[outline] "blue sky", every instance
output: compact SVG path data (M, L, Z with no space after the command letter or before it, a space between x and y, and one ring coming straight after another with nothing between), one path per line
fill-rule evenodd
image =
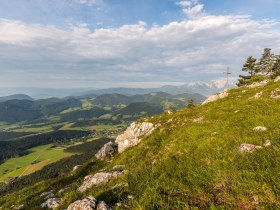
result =
M177 85L195 81L224 81L222 73L226 67L230 66L233 72L232 80L237 78L245 58L251 55L258 57L264 47L271 47L275 53L280 53L279 30L280 13L278 11L280 4L279 0L186 0L73 0L0 0L0 87L50 87L61 88L98 87L102 88L122 86L133 87L153 87L168 84Z

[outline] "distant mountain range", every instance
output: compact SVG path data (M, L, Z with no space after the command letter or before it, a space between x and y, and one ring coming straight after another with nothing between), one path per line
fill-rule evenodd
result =
M53 97L82 96L94 97L98 95L115 93L124 95L128 96L135 95L146 94L154 92L164 92L170 94L176 95L184 93L198 93L206 96L211 95L222 90L226 87L226 81L222 80L214 80L216 81L204 82L190 82L180 86L173 86L169 85L156 88L123 88L125 87L100 89L88 88L64 89L42 88L0 88L0 95L10 95L18 93L23 93L28 95L36 99L40 99ZM234 83L232 81L228 87L234 87Z
M17 100L27 100L31 101L35 100L31 97L27 95L23 94L15 94L13 95L12 95L0 97L0 102L3 102L16 99Z

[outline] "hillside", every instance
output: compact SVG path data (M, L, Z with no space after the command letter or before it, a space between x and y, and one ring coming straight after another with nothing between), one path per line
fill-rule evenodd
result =
M0 205L5 209L14 209L21 205L23 209L36 209L48 199L40 195L44 192L52 191L59 204L58 209L65 209L76 200L92 196L98 200L102 200L115 209L249 209L280 209L280 203L280 126L279 122L280 116L280 79L272 81L259 83L258 85L248 86L236 89L232 89L212 97L204 105L169 112L149 118L142 119L138 122L148 122L156 129L146 132L151 134L143 138L138 145L112 157L107 157L104 161L94 158L72 173L9 193L0 198ZM89 174L93 175L99 172L101 174L106 172L115 178L109 178L103 184L89 187L86 191L82 190L84 177ZM131 127L132 131L138 132L137 128ZM117 139L126 138L127 133Z
M32 101L35 100L31 97L27 95L23 94L15 94L13 95L12 95L0 97L0 102L3 102L11 100L16 100L14 99L19 100L28 100Z

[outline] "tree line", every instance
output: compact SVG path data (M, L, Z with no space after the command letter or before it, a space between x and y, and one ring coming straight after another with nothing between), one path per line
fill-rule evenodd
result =
M248 57L244 65L243 66L242 71L246 72L248 74L244 75L239 75L237 86L242 86L255 82L261 81L265 79L271 79L275 78L280 75L280 55L277 55L272 53L270 48L265 48L263 53L260 59L257 59L252 56Z

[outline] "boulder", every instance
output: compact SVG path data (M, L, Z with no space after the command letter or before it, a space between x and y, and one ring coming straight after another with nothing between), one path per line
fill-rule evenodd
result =
M98 186L106 183L113 178L115 178L125 173L122 171L115 171L113 172L100 172L93 175L89 175L85 177L83 182L81 186L78 189L79 192L83 192L90 188L94 186Z
M115 153L117 152L117 145L112 142L108 142L110 143L106 143L95 155L96 158L102 160L109 156L111 156Z
M82 200L78 200L68 206L67 210L112 210L112 208L107 205L104 201L97 201L94 197L90 196Z
M91 197L88 197L82 200L78 200L68 206L67 210L95 210L97 205L97 201L94 197L90 196Z
M251 144L241 144L238 150L240 153L251 153L258 149L261 149L262 147L263 146L259 146Z
M147 136L151 134L155 128L155 126L151 123L147 122L137 123L133 122L126 130L125 132L117 137L115 142L118 144L118 152L121 153L127 149L128 148L135 146L140 143L141 140L140 137Z
M255 99L259 98L263 95L263 91L257 93L252 97L249 99Z
M60 204L62 200L63 199L57 198L49 198L48 200L40 205L41 208L46 208L53 209L57 208Z
M224 98L228 96L229 95L227 91L228 91L227 89L223 91L223 92L215 94L207 98L202 104L202 105L212 102L216 101L216 100Z
M265 131L268 129L266 127L262 126L258 126L252 129L255 131Z

